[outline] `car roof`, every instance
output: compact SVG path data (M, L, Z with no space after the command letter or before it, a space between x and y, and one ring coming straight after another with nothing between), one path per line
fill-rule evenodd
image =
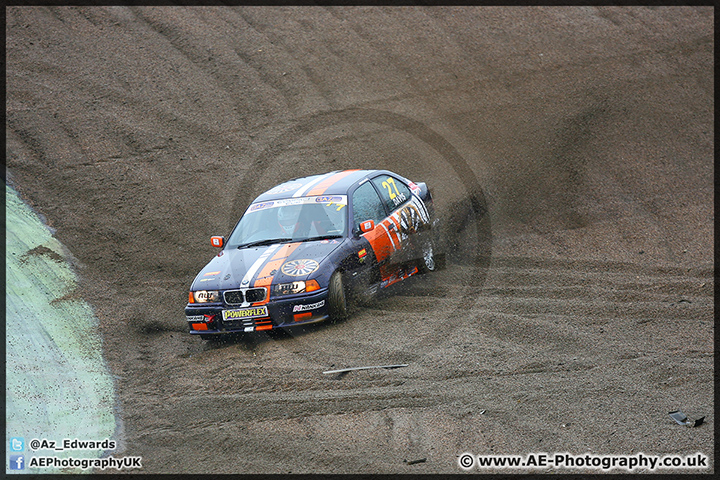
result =
M367 178L373 177L381 173L391 174L401 178L401 176L385 170L361 170L339 170L322 174L293 179L280 184L263 193L254 200L253 203L270 201L294 197L302 197L324 195L345 195L352 186Z

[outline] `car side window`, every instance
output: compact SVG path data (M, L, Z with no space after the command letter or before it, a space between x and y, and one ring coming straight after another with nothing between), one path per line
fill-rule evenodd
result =
M375 178L372 181L381 193L382 199L389 213L395 210L402 204L411 198L411 194L409 188L400 180L392 176L386 175L382 175Z
M355 190L352 196L353 218L353 227L357 228L362 221L372 220L377 224L385 218L386 214L382 202L375 189L368 181Z

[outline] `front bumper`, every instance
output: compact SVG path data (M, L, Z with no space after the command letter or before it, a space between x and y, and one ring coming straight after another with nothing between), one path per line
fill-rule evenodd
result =
M323 321L329 319L327 302L328 292L327 288L310 294L302 294L278 298L271 298L267 304L255 304L245 307L234 305L218 304L206 305L188 304L185 309L190 334L204 336L261 331L312 323ZM231 312L224 320L223 311Z

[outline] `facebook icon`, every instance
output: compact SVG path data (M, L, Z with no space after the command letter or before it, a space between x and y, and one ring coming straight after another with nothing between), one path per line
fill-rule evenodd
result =
M22 455L11 455L10 458L10 469L13 470L23 470L24 468L24 456Z

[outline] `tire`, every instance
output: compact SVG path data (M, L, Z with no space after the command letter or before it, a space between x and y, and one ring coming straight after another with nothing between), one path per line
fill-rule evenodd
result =
M437 267L434 249L434 245L431 239L427 239L423 244L420 252L422 256L419 263L419 269L421 273L428 273L436 270Z
M328 314L329 312L331 322L338 322L346 319L348 315L347 301L341 273L340 271L335 271L331 277L329 285L328 300Z

